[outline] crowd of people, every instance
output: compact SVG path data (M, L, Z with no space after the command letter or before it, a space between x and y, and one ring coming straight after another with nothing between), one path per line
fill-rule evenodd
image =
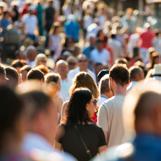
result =
M1 60L0 67L0 160L5 161L15 160L18 161L46 161L50 160L57 161L87 161L91 160L98 161L160 161L161 137L161 112L160 108L161 102L161 94L159 88L161 88L161 64L160 60L161 50L161 33L159 29L154 28L148 20L143 23L140 21L138 12L130 8L124 13L116 15L115 10L109 7L104 1L90 0L61 0L33 1L28 0L24 1L0 1L0 56Z

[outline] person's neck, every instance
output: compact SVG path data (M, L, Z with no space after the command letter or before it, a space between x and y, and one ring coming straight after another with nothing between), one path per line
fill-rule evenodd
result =
M79 66L80 71L83 72L81 71L87 72L87 68L80 68Z
M126 93L126 86L122 86L118 85L114 91L114 95L125 95Z

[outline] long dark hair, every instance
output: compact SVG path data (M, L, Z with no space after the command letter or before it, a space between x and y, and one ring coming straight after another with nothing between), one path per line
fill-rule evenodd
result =
M90 121L91 121L87 111L86 108L87 103L89 103L92 98L92 94L90 90L86 88L80 88L76 89L72 95L68 104L67 119L66 125L67 123L67 125L72 124L72 125L79 124L86 124Z

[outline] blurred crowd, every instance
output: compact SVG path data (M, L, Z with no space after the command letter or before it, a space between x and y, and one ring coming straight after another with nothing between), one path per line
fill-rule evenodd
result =
M47 0L5 1L0 1L0 116L0 160L5 161L15 160L16 161L45 161L49 160L58 161L88 161L95 157L99 161L135 161L160 161L161 139L161 128L160 124L161 118L160 102L161 96L159 88L161 88L161 64L160 60L161 52L161 31L153 26L151 22L147 20L141 22L139 15L139 11L129 8L123 13L116 15L116 11L103 1L91 0ZM119 146L110 151L111 147ZM122 144L128 141L131 142L127 144ZM133 136L133 142L131 136Z

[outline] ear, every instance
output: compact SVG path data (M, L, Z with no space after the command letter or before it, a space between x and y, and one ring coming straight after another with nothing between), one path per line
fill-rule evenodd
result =
M90 104L91 103L87 103L86 106L86 110L89 111L89 110L90 106L89 108Z

